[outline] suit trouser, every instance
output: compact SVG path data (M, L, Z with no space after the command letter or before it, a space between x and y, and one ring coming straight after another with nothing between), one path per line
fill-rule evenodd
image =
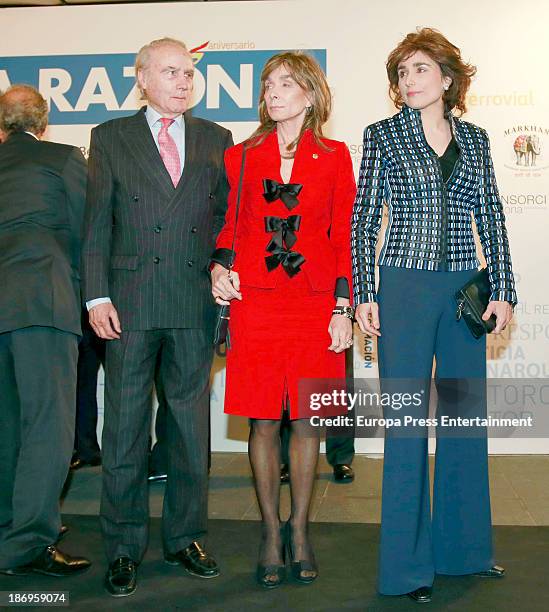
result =
M74 439L76 371L78 337L74 334L47 327L33 326L0 334L0 568L14 567L30 562L46 547L56 542L60 528L59 499L68 471Z
M207 468L209 393L209 379L213 350L208 334L202 329L159 329L147 331L123 331L120 340L107 342L105 371L105 410L102 443L103 487L101 505L101 523L109 563L121 556L128 556L139 563L147 547L149 514L147 468L152 408L152 389L156 377L164 392L167 410L166 420L167 480L163 507L162 528L164 550L168 553L176 552L205 535L207 522Z
M90 461L101 455L96 434L98 415L97 394L97 385L99 366L105 361L105 341L98 338L90 327L83 325L83 335L79 345L79 350L77 370L76 421L76 426L74 448L78 457L84 461Z
M485 570L492 566L492 549L486 430L482 428L468 429L439 428L437 432L432 518L430 505L428 451L426 428L388 428L385 440L379 573L379 591L388 595L402 594L433 583L435 573L459 575ZM396 410L390 407L385 410L386 416L405 418L405 414L421 417L428 417L430 380L435 356L438 400L436 417L441 420L443 416L486 417L486 338L476 340L470 333L464 321L456 321L454 292L477 271L457 272L434 272L381 266L378 296L382 334L378 344L382 393L419 392L423 398L419 406Z
M166 416L167 412L164 394L162 388L157 382L155 389L158 402L158 406L154 426L155 430L156 442L152 446L150 455L149 468L150 472L156 474L167 474L167 468L166 433ZM208 470L211 466L211 414L208 410Z

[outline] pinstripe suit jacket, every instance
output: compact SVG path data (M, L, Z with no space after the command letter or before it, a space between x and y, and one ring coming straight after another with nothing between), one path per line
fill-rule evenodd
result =
M109 121L92 129L89 163L85 231L82 261L83 293L84 301L109 296L117 310L124 330L146 330L156 328L212 328L216 308L211 297L207 265L226 212L228 187L223 160L225 149L232 145L232 137L229 131L211 122L185 115L185 163L181 180L175 189L160 156L142 109L133 116Z

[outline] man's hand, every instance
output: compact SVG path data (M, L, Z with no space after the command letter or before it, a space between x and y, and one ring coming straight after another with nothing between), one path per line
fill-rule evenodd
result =
M501 333L506 327L513 317L513 309L510 303L505 301L490 301L482 317L484 321L488 320L493 313L496 317L496 326L492 333L497 334Z
M212 294L217 304L222 305L229 305L232 299L237 299L242 300L242 296L240 292L240 282L238 273L230 271L219 264L215 264L211 271L212 290Z
M377 303L373 302L368 302L357 305L355 309L355 318L359 325L359 327L363 333L379 336L381 336L379 329L380 328L379 313L379 307Z
M89 321L96 335L103 339L107 340L120 339L121 328L118 315L116 310L112 303L105 303L94 306L89 312Z

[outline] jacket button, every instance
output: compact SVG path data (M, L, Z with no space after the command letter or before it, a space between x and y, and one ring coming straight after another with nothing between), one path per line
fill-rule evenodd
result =
M138 195L134 195L133 197L133 201L137 202L139 200L139 196Z
M162 226L158 226L154 227L154 232L156 233L160 233L162 228L160 227Z
M208 197L210 198L208 199L212 199L214 198L214 194L213 193L209 193Z
M187 263L188 267L192 267L194 263L194 261L192 260L188 260Z
M193 233L196 233L197 231L197 227L193 226L191 229L192 234Z
M154 257L153 260L154 263L157 264L160 262L160 258L158 257Z

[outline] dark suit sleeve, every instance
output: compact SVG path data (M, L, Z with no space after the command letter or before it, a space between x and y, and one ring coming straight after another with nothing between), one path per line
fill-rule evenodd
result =
M216 206L214 214L213 239L214 244L215 244L217 237L223 226L228 204L229 184L227 178L224 161L222 155L222 169L218 183L214 194L215 198ZM230 131L226 131L226 136L223 145L223 155L227 149L233 146L233 139Z
M86 209L84 225L84 238L82 256L83 295L85 302L102 297L109 297L109 268L113 223L113 177L109 160L97 129L93 129L91 136L90 152L88 162L88 177L86 201Z
M86 177L87 171L85 159L80 150L75 147L68 157L62 172L62 177L64 182L67 200L67 204L71 233L71 262L75 271L79 270L80 264L80 255L86 196Z

